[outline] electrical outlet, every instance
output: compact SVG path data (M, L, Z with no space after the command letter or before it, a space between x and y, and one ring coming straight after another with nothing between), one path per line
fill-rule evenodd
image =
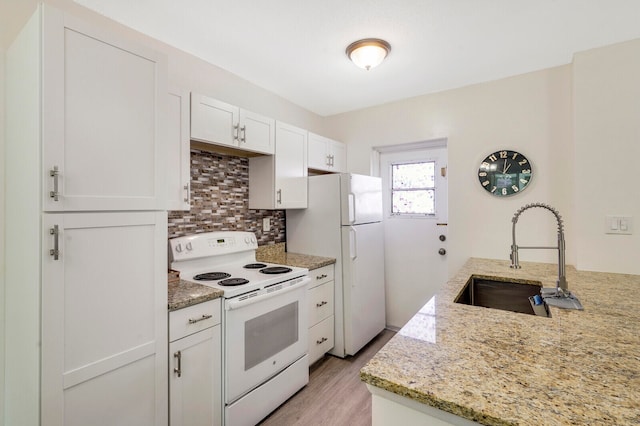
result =
M631 235L633 232L633 219L631 216L607 215L605 218L605 234L614 234Z
M271 227L270 224L270 218L263 218L263 231L265 232L269 232Z

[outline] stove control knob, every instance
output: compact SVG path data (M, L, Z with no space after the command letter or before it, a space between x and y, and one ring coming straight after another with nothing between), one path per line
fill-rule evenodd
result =
M251 236L250 238L252 243L255 244L256 242L256 240L254 236Z
M181 253L182 251L182 246L181 244L177 244L175 247L175 251L178 253Z
M193 250L192 245L191 241L190 243L189 241L186 245L186 250L189 251Z
M248 245L250 243L250 239L249 237L245 237L244 241L246 242L244 243Z

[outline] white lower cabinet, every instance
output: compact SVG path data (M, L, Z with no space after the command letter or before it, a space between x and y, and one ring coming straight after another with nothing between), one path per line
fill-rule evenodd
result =
M220 298L169 313L169 416L171 426L222 425L222 399L221 392L222 386L220 304Z
M310 365L321 358L324 354L333 348L334 344L334 265L328 265L308 272L312 281L309 285L308 292L309 310L309 363Z
M166 276L166 212L110 212L106 213L56 213L42 215L42 262L41 389L42 425L95 425L132 424L166 425L167 409L166 343L167 329L165 309L167 303Z

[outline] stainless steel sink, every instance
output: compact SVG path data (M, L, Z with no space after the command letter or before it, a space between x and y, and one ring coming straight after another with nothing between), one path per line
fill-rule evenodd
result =
M503 310L534 315L550 316L549 311L545 304L535 312L531 300L535 295L540 295L541 283L526 283L508 280L509 279L490 279L477 276L471 276L462 291L453 302L464 304Z

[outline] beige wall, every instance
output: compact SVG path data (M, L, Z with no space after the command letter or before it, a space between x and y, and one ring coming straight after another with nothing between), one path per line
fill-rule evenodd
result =
M640 274L640 191L637 186L640 154L640 39L584 52L575 55L573 83L575 111L576 211L577 251L577 266L583 270L606 271ZM605 215L624 215L633 216L635 228L633 235L608 235L604 233Z
M518 208L529 202L544 202L556 207L567 220L568 263L575 263L575 243L572 201L574 164L571 125L571 66L563 66L496 81L414 98L327 118L327 129L332 131L334 137L347 142L349 170L358 173L369 173L371 147L421 141L443 137L448 138L448 178L449 202L448 237L450 242L448 252L450 273L455 272L469 256L508 259L511 240L511 218ZM513 149L526 155L534 165L534 177L527 190L513 197L500 199L490 195L479 185L477 174L479 164L488 154L501 149ZM518 223L518 242L524 245L556 245L556 230L552 215L537 208L524 214ZM555 261L558 255L551 251L522 251L521 260ZM407 243L407 249L411 250L411 244L422 244L419 237Z
M5 180L4 171L4 149L5 145L4 126L5 119L4 108L5 101L4 90L4 62L5 54L4 50L0 45L0 166L0 265L0 325L0 364L0 426L4 426L4 383L5 353L4 349L5 345L5 332L4 327L5 309L4 305L5 297L4 258L5 246L5 219L4 210L5 188L4 184Z

